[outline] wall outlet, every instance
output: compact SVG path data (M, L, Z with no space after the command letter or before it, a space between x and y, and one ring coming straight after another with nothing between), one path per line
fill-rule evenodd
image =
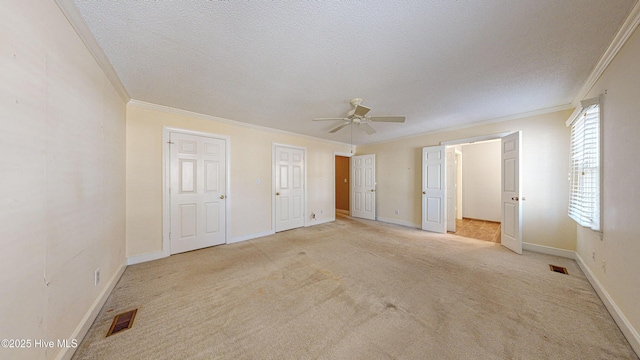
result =
M315 219L316 218L316 214L312 212L311 215L311 219Z
M100 280L100 270L101 269L97 268L94 273L94 286L97 286Z
M602 260L602 267L603 273L606 273L606 264L605 260Z
M596 253L594 250L592 253L592 260L595 261L596 259Z
M395 214L398 215L400 214L399 210L395 210Z

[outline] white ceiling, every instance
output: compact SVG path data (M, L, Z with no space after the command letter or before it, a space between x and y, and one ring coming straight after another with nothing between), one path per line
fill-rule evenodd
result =
M354 145L375 142L570 104L603 54L637 0L527 0L461 1L388 0L372 1L198 1L74 0L76 6L132 99L342 142L350 143L348 127L333 135L327 132L340 122L312 122L314 117L342 117L350 108L349 99L362 97L372 116L406 115L405 124L374 123L378 133L369 136L357 128L353 130Z

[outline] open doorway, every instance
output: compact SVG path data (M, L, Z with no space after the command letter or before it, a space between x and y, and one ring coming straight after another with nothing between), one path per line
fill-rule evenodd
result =
M450 155L453 149L446 150L448 146L472 143L495 139L500 139L500 214L501 227L500 244L518 254L522 254L522 205L520 201L525 199L520 194L521 184L520 165L522 135L520 131L488 135L464 139L441 142L441 145L422 147L422 230L445 234L450 224L448 206L450 202L448 198L456 195L456 191L449 191L449 186L445 174L454 170L453 162L454 156Z
M350 157L335 155L335 200L336 214L340 213L342 214L349 215L350 211L350 186L349 182L350 168Z
M501 221L501 165L500 138L470 143L452 145L447 147L447 155L451 155L453 162L447 172L448 190L455 193L447 197L449 213L447 231L458 235L496 243L500 243Z

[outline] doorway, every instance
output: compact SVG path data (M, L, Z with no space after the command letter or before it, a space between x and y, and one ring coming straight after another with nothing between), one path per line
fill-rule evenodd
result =
M501 176L500 139L483 141L447 146L447 156L451 156L454 162L450 165L456 169L447 168L447 191L455 194L447 198L448 204L448 232L458 235L493 242L500 243L501 206L500 208L501 189L500 174ZM463 165L462 158L466 159ZM454 225L450 226L453 220Z
M519 254L522 254L522 213L520 177L521 131L509 133L494 134L465 139L443 142L438 146L423 147L422 152L422 230L440 233L445 233L451 224L447 221L449 213L447 210L449 202L456 203L447 199L455 196L456 191L447 192L448 188L446 173L455 171L456 167L452 165L455 156L448 155L453 149L447 150L447 146L478 142L495 139L500 139L500 200L501 244L511 250ZM480 165L481 171L486 172L488 171ZM482 201L479 206L487 206Z
M349 179L350 169L350 158L345 156L335 155L335 203L336 213L341 213L347 215L350 213L350 183Z

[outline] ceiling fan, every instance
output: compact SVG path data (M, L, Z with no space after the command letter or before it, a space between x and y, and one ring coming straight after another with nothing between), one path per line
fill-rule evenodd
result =
M373 117L365 115L372 109L365 106L361 105L362 99L356 98L349 101L354 108L348 112L347 117L341 118L315 118L314 121L331 121L342 120L344 123L330 130L329 133L334 133L349 125L355 124L368 134L370 135L376 133L376 130L369 124L372 122L389 122L402 123L406 120L404 116L379 116Z

